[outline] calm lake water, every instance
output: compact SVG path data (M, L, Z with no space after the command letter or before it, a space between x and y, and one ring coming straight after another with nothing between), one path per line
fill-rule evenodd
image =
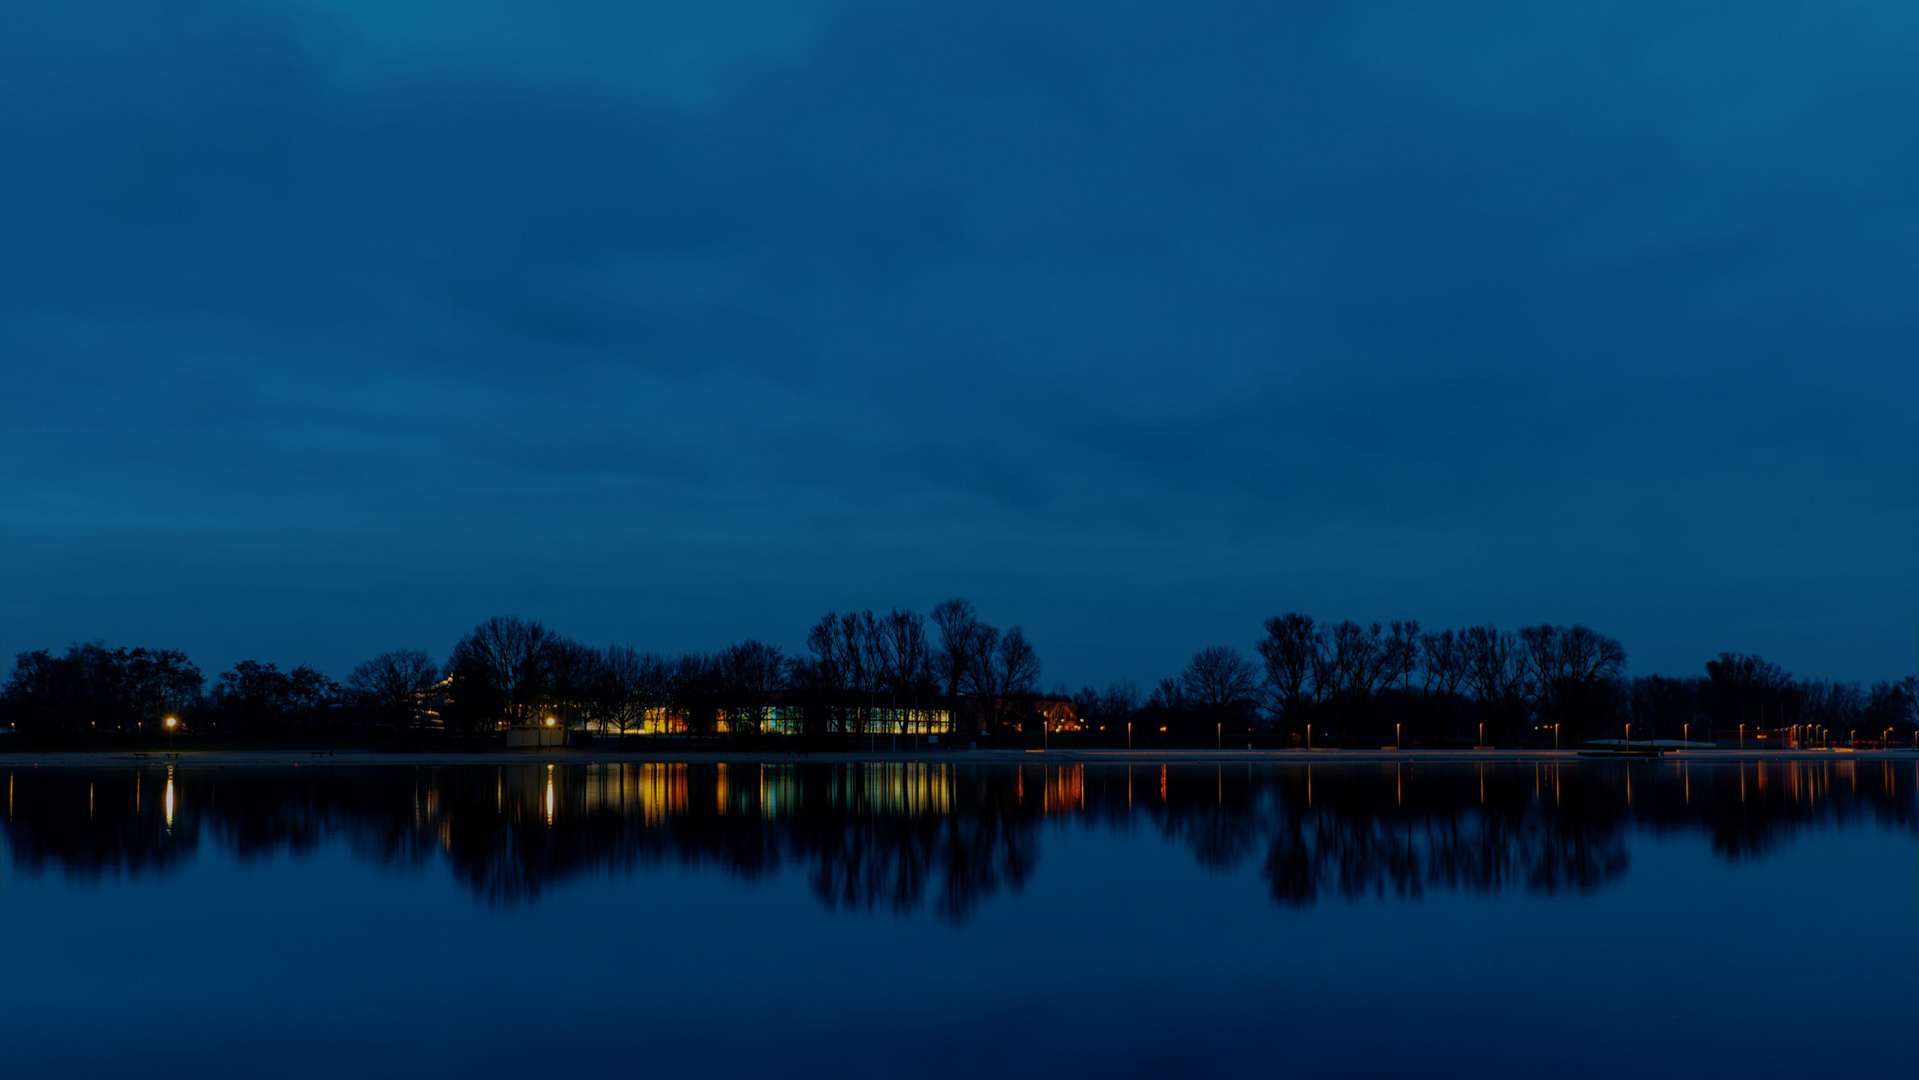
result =
M1272 765L606 765L236 769L200 765L39 769L5 766L4 880L0 880L0 1075L29 1076L500 1076L1010 1077L1705 1076L1908 1075L1919 964L1919 762Z

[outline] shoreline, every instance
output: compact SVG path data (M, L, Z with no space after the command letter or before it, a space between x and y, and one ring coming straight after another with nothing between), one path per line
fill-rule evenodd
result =
M1919 750L1899 748L1884 750L1783 750L1691 749L1670 751L1658 756L1582 757L1578 750L1481 750L1459 749L1371 750L1042 750L996 749L800 753L791 751L676 751L539 749L456 752L250 750L129 751L125 750L0 751L0 769L116 765L159 765L235 767L467 767L548 764L580 765L666 763L708 764L901 763L984 765L1037 764L1180 765L1203 764L1451 764L1632 761L1738 762L1813 761L1919 761Z

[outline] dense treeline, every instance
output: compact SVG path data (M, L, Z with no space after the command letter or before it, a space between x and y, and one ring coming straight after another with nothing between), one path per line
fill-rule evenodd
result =
M539 623L515 617L490 618L455 645L446 668L443 723L451 730L475 734L500 723L535 724L546 722L620 736L641 730L750 735L765 731L866 734L885 724L889 730L928 733L954 730L954 711L967 713L958 726L973 730L1001 725L1036 694L1040 667L1036 651L1018 626L1003 631L980 620L970 604L955 598L936 607L930 619L906 609L825 614L806 634L807 655L790 657L778 646L750 639L713 653L655 654L615 645L598 650L552 632ZM429 694L423 670L412 686L423 701ZM385 656L368 662L379 673L390 667ZM401 679L377 679L398 689Z
M342 685L306 665L284 672L268 662L242 661L207 686L203 673L182 654L77 643L63 657L44 650L20 655L0 697L0 721L24 733L136 738L167 731L166 720L198 736L269 739L335 734L344 729L426 730L473 737L507 726L550 725L622 739L639 731L746 736L764 732L864 735L882 730L920 734L990 730L1018 722L1038 697L1039 655L1018 625L1003 631L981 620L970 603L955 598L937 606L929 618L913 611L827 613L806 634L806 655L790 656L778 646L751 639L711 653L657 654L619 645L592 647L527 618L490 617L454 644L443 666L417 648L387 651L356 666Z
M1877 683L1868 689L1854 683L1798 679L1757 656L1722 653L1698 677L1626 676L1626 653L1620 642L1583 626L1535 625L1513 632L1487 626L1431 631L1412 621L1323 624L1297 613L1269 619L1255 648L1258 664L1228 646L1198 651L1180 676L1163 679L1143 698L1133 683L1082 689L1073 700L1095 726L1132 723L1137 730L1180 734L1185 742L1223 741L1257 732L1277 734L1293 745L1359 747L1441 745L1573 745L1594 739L1709 741L1743 734L1810 745L1912 737L1919 717L1919 679Z
M196 737L270 739L328 736L355 729L478 737L512 725L552 725L622 740L635 733L864 735L1075 731L1104 745L1209 744L1252 740L1302 746L1573 745L1600 737L1704 741L1751 736L1804 746L1912 737L1919 714L1919 680L1859 684L1797 679L1757 656L1722 653L1698 677L1628 676L1621 643L1582 625L1426 630L1414 621L1322 623L1296 612L1267 620L1252 656L1225 645L1200 650L1182 672L1142 692L1131 682L1041 693L1039 653L1020 627L991 626L964 600L953 598L924 615L907 609L829 613L808 630L801 655L752 639L709 653L658 654L619 645L594 648L529 619L503 615L485 620L453 645L443 665L422 649L397 649L368 659L338 683L313 668L243 661L211 682L180 652L76 644L61 656L45 650L21 654L0 695L0 722L26 733L64 737L135 738L159 734L167 717Z
M315 669L303 665L285 673L273 665L244 660L220 675L209 691L198 667L179 651L118 648L110 649L99 643L75 644L61 657L44 650L21 654L0 696L0 714L9 725L25 731L119 734L158 730L166 717L202 719L236 734L260 735L307 732L317 728L342 698L342 687Z

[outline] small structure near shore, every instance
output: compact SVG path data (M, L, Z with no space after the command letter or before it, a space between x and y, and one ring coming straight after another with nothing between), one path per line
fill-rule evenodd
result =
M549 720L544 725L514 725L506 729L506 748L511 749L536 748L560 748L568 745L568 729Z

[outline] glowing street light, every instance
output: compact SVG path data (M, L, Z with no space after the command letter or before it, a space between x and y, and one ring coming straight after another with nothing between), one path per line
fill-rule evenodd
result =
M178 723L177 717L170 715L164 718L164 726L166 727L169 738L169 753L173 752L174 742L174 733Z

